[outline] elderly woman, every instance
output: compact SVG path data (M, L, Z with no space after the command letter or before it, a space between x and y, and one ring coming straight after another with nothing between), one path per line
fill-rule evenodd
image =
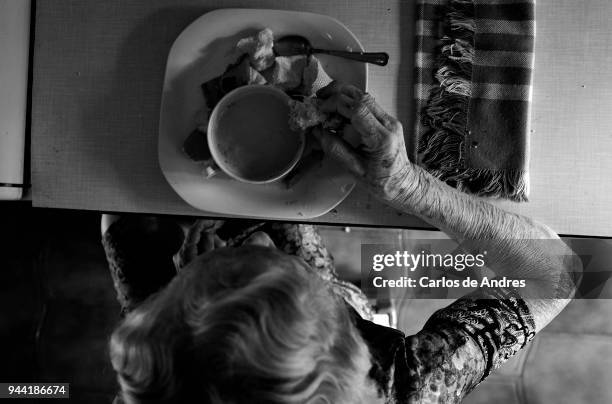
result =
M315 132L326 152L344 164L371 193L398 210L418 216L476 251L488 250L487 265L499 275L528 281L523 289L501 288L479 289L434 314L419 333L411 336L370 322L371 311L359 290L336 279L331 258L312 226L248 223L237 226L210 221L198 221L188 228L186 237L163 220L141 219L147 229L136 243L134 227L127 220L106 223L103 240L122 306L127 315L112 335L109 351L126 403L458 403L496 368L521 349L565 307L575 288L575 276L580 267L573 254L552 230L537 222L506 211L449 187L408 161L402 126L366 94L351 86L333 83L318 94L326 100L323 109L343 114L352 123L344 130L353 131L361 138L362 147L354 148L333 133ZM127 251L130 243L146 246Z

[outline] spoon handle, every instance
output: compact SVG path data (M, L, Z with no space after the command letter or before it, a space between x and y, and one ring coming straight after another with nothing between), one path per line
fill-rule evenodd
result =
M363 62L374 64L381 66L386 66L388 62L389 58L389 54L382 52L359 52L341 51L331 50L313 49L311 53L321 53L353 60Z

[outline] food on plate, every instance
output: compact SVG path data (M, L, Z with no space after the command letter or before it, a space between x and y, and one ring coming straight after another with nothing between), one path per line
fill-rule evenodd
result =
M303 55L296 55L298 56L282 57L277 57L273 66L268 70L263 72L263 75L270 84L286 91L298 89L302 85L304 72L308 63L308 57Z
M237 49L239 56L237 61L229 65L223 74L202 84L202 88L207 104L210 111L226 94L239 87L250 84L267 84L281 88L290 94L309 97L314 95L318 90L329 84L332 80L325 71L318 58L312 55L299 55L287 57L275 57L273 53L273 32L269 29L264 29L255 35L238 41Z
M243 54L236 63L230 65L222 75L206 82L201 86L209 110L212 110L214 107L226 94L239 87L250 84L267 84L266 79L256 70L252 66L247 54Z
M268 85L281 89L292 97L288 111L288 123L291 131L306 131L315 126L320 125L332 130L339 130L345 123L344 119L337 114L329 114L320 110L320 102L315 95L317 91L332 82L332 78L328 75L319 59L312 55L300 55L284 57L274 55L274 34L271 29L266 28L251 36L240 40L236 45L238 56L237 60L228 66L223 74L202 84L201 88L206 101L206 114L210 113L224 96L240 87L253 84ZM207 122L203 122L185 141L183 148L187 156L194 161L204 165L206 177L212 176L217 168L211 158L206 138ZM321 151L312 156L312 148L307 148L303 156L305 164L299 164L302 174L292 177L291 185L301 177L305 169L313 166L314 162L320 161Z
M289 124L292 130L299 130L304 131L319 125L322 125L325 129L334 130L339 130L343 125L347 123L345 119L340 115L335 113L329 114L321 110L320 105L320 100L315 97L307 97L300 101L294 100L290 101L290 111Z
M254 69L260 72L265 70L273 66L275 62L274 45L274 35L271 29L265 28L253 36L241 39L237 44L237 50L243 54L247 54L251 65Z
M289 125L294 130L305 130L323 123L327 119L327 115L319 107L317 98L309 97L300 102L301 101L294 100L290 101L290 108Z
M191 133L183 143L183 150L188 156L192 160L196 162L202 162L212 158L211 153L206 143L207 133L198 128L191 132Z
M206 132L195 128L183 143L183 151L191 160L200 164L202 175L206 178L210 178L217 174L218 168L212 156L207 143L207 136Z

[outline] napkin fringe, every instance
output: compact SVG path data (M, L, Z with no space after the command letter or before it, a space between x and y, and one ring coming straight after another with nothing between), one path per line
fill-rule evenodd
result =
M472 91L472 74L475 49L474 44L475 24L474 0L451 0L446 11L445 31L446 35L441 39L440 56L437 62L435 77L439 84L430 94L428 102L424 110L424 124L432 129L420 139L419 148L422 163L426 165L430 173L457 189L481 196L494 197L504 197L516 201L527 201L528 182L526 173L522 170L498 170L466 168L465 157L469 104Z

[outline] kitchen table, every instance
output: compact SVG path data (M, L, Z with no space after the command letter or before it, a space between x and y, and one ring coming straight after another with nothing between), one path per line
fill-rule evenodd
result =
M160 101L167 55L173 42L183 29L204 13L219 8L264 8L308 11L332 16L346 24L370 51L388 51L392 60L386 68L371 66L369 76L369 90L389 112L397 116L409 132L413 118L412 87L414 15L414 2L406 0L106 0L37 0L35 6L35 41L34 45L31 125L32 203L38 207L186 215L209 215L192 208L180 199L164 179L157 160L157 147ZM553 2L541 1L537 5L538 27L532 120L530 177L531 181L530 202L521 204L502 201L495 204L546 223L561 234L601 236L612 236L612 78L611 3L607 0L558 0ZM347 200L329 213L314 220L319 222L410 227L428 227L423 222L409 215L398 213L376 201L362 189L356 189Z

